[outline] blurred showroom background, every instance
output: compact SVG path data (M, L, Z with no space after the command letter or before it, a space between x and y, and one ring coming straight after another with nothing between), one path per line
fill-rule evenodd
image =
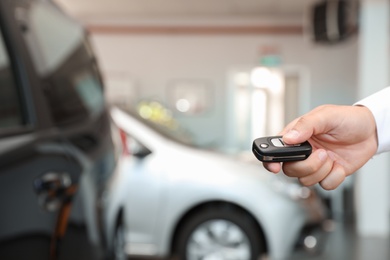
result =
M155 101L169 109L175 119L185 127L199 146L241 156L253 160L250 150L253 139L263 135L275 135L289 121L319 105L331 103L349 105L363 97L389 85L389 2L384 0L349 0L347 10L329 10L325 24L316 24L313 18L315 0L200 0L194 1L176 0L55 0L70 14L85 25L90 34L106 84L106 94L109 101L135 107L142 102ZM382 155L375 158L356 175L349 177L342 187L334 191L322 192L330 201L333 217L340 222L356 223L356 236L367 239L387 239L390 233L389 212L390 205L388 155ZM387 259L383 254L377 259Z

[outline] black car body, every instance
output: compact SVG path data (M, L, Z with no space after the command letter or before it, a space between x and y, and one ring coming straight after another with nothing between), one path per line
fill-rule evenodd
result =
M80 25L65 15L59 8L48 1L24 0L0 0L0 211L0 259L98 259L104 256L102 249L105 243L101 227L102 210L101 201L107 184L115 167L114 149L111 141L110 124L104 100L102 83L96 62L84 31Z

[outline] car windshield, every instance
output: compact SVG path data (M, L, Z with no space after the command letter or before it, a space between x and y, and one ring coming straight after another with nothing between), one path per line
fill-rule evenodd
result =
M117 105L118 107L131 116L149 127L161 135L169 139L182 144L195 147L196 146L190 133L184 128L170 115L169 111L162 107L160 104L151 102L153 103L141 103L138 107L138 109L130 108L125 106Z

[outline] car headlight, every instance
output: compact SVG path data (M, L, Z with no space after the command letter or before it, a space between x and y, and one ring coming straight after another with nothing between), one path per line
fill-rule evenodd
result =
M278 178L276 175L275 178L271 178L271 186L272 186L274 190L285 195L290 198L295 200L308 199L311 195L312 191L309 187L305 187L296 182L289 181L282 178Z

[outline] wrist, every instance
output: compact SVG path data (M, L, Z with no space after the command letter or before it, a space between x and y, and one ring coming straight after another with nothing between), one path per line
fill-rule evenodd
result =
M365 121L365 126L367 129L368 134L368 138L375 142L375 146L378 150L379 145L378 134L377 125L375 116L371 110L371 109L367 107L364 105L359 104L355 104L356 108L360 109L359 110L358 113L363 116L361 117L363 121L364 123Z

